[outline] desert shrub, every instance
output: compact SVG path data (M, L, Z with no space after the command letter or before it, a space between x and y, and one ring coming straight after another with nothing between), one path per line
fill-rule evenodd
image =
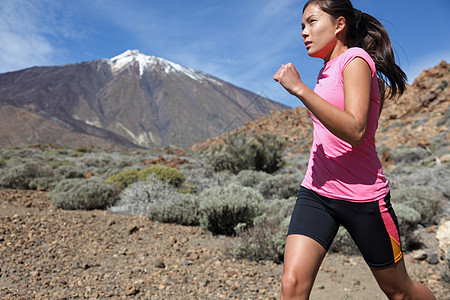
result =
M418 167L409 165L401 165L397 166L391 170L386 172L386 174L388 177L392 175L408 175L416 173L418 169Z
M84 178L84 173L82 170L75 166L69 165L62 165L57 168L56 168L55 172L60 176L65 179L76 178Z
M224 140L224 144L218 144L211 149L206 158L213 167L215 171L229 170L235 174L242 170L248 169L273 173L282 167L284 163L282 155L286 145L283 139L277 136L266 133L259 135L249 136L244 132L236 132L228 135Z
M442 193L445 197L450 198L450 170L448 162L447 164L442 164L431 167L419 167L415 168L413 172L407 172L403 173L399 172L389 172L388 177L391 183L392 190L403 188L411 186L426 186Z
M120 195L120 199L111 207L107 210L117 213L123 213L137 215L148 215L149 211L157 204L167 201L178 195L172 186L166 182L161 181L156 175L152 174L148 176L146 181L137 182L123 190Z
M409 148L399 149L391 152L391 156L395 163L402 163L409 164L420 161L421 160L425 158L430 156L430 154L424 148L420 148L416 147L417 148Z
M257 186L260 182L264 181L273 176L263 171L245 170L243 170L238 173L238 175L234 177L233 181L234 181L243 186L253 187Z
M30 189L34 188L29 184L37 178L48 178L49 182L55 175L52 168L42 165L35 163L24 163L26 164L16 166L9 169L5 169L0 179L0 186L8 188L21 189Z
M2 157L0 157L0 168L2 168L6 166L8 161L6 159Z
M182 172L174 168L167 167L158 165L155 165L138 172L138 179L141 181L145 181L150 174L156 175L160 180L165 181L176 187L179 187L185 182L186 178Z
M257 191L251 188L233 184L222 187L218 187L204 190L199 196L200 207L199 208L201 216L200 225L206 230L208 230L215 234L235 235L235 226L239 225L246 228L254 225L254 218L260 214L260 205L263 200L262 195Z
M107 174L111 175L122 171L117 168L117 161L110 156L104 153L88 153L83 156L83 159L80 160L80 163L84 164L85 168L88 169L96 174L101 175Z
M342 226L340 226L334 240L330 247L329 251L331 252L340 253L348 255L355 255L360 253L359 250L356 245L352 238L346 229Z
M193 185L184 183L179 187L175 190L179 193L186 194L193 194L197 193L197 188Z
M77 164L73 161L65 160L52 160L47 163L48 166L54 168L52 169L57 169L58 167L65 166L70 166L75 167L76 165Z
M436 224L437 220L436 217L441 210L443 205L446 200L444 196L439 192L430 187L422 186L412 186L393 190L392 193L392 201L395 201L395 203L401 203L406 206L412 208L420 214L420 223L425 226Z
M197 194L205 189L209 188L223 185L229 180L230 176L224 172L215 173L211 166L207 165L200 164L195 166L191 165L182 166L180 169L184 174L186 178L185 184L195 186Z
M259 183L256 188L265 198L272 199L281 198L286 199L295 196L297 196L303 176L297 173L292 174L280 174L267 178L266 180Z
M244 258L257 261L262 260L271 260L277 263L281 263L283 259L286 235L296 198L292 197L293 198L270 201L266 202L262 207L263 213L255 219L255 226L250 228L237 230L237 237L235 242L230 245L229 251L237 258Z
M74 151L80 153L84 154L85 153L90 153L94 151L93 147L85 146L82 146L75 148Z
M106 179L106 182L112 183L117 185L123 189L127 188L129 186L138 181L139 175L139 171L134 169L128 169L116 174L115 174L111 176Z
M66 179L57 184L54 189L50 193L51 202L55 207L70 210L81 210L104 209L113 204L117 200L120 190L117 186L103 181L97 178L93 177L88 179Z
M40 178L35 178L30 181L29 184L29 189L35 190L40 189L42 189L47 190L56 186L56 185L59 181L57 178L53 177L38 177Z
M415 233L415 229L416 230L421 218L419 213L413 208L401 203L392 204L398 220L402 248L409 250L412 249L417 248L417 246L420 242L418 237Z
M159 203L153 207L149 212L149 216L151 220L167 223L172 223L184 225L196 226L200 224L199 202L199 198L193 195L189 194L179 194L166 201Z

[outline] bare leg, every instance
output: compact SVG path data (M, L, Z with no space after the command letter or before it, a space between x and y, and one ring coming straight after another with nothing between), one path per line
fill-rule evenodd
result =
M383 292L387 295L389 299L396 299L411 300L415 299L422 300L434 300L436 299L428 288L417 282L411 280L405 267L404 259L402 259L397 263L389 267L382 269L377 269L371 268L371 270Z
M294 234L288 236L286 241L283 272L282 277L281 300L298 299L309 299L313 284L321 264L326 254L326 250L318 243L311 238L301 235Z

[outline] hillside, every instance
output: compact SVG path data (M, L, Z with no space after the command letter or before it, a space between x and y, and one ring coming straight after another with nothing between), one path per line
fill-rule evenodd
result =
M448 85L450 81L450 65L444 61L437 66L424 71L417 77L412 85L408 85L404 94L397 100L387 99L380 118L377 134L377 145L379 149L392 150L401 147L428 147L429 151L440 150L435 154L440 155L450 153L450 134L449 130L450 124L450 90ZM242 127L235 131L243 131L253 134L268 132L283 137L287 144L286 154L291 155L297 153L308 153L312 140L312 123L308 110L300 106L292 109L273 113L248 122ZM227 134L195 145L191 149L199 151L204 151L214 144L220 142ZM384 155L390 155L386 151Z
M113 58L60 66L31 68L19 71L0 74L0 126L4 129L0 133L0 146L23 146L37 144L51 144L72 147L83 146L109 147L114 146L129 147L160 148L170 145L184 148L240 126L245 122L276 111L287 109L284 105L267 99L202 72L188 68L154 56L147 56L136 50L129 50Z

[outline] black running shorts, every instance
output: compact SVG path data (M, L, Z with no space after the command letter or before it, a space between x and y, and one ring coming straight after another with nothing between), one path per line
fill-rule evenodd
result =
M306 188L301 187L298 196L296 204L293 211L287 235L298 234L310 237L319 243L327 250L331 245L340 225L346 228L360 250L367 264L372 267L377 268L384 268L396 263L402 258L402 254L397 219L390 202L390 193L383 200L377 201L360 203L333 199L322 196Z

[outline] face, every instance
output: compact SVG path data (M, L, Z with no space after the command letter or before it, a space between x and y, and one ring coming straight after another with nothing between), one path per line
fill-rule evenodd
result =
M302 17L302 36L309 56L314 57L321 58L328 61L337 42L336 33L336 23L330 15L321 10L321 8L316 4L309 4L305 10Z

